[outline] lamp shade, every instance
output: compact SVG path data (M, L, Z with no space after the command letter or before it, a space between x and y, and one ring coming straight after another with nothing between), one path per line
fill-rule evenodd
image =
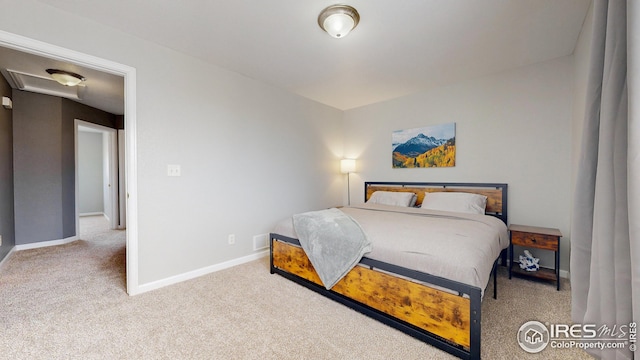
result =
M341 174L342 173L351 173L355 172L356 168L356 160L354 159L342 159L340 163Z

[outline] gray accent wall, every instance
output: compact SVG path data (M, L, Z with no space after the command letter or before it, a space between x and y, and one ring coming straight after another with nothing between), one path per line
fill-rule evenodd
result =
M63 206L62 181L62 132L61 103L60 98L14 90L13 94L14 108L14 160L15 228L17 245L27 244L42 241L64 239L62 219Z
M28 244L45 241L66 239L76 235L75 222L75 163L74 120L79 119L111 127L115 127L115 116L99 110L65 99L57 97L14 90L14 127L13 131L15 223L15 245Z
M14 191L13 172L13 139L12 110L10 110L0 107L0 234L2 237L2 244L0 247L0 261L5 258L8 253L15 245L14 215L14 202L13 195ZM11 88L4 78L0 75L0 97L5 96L11 98L12 94Z

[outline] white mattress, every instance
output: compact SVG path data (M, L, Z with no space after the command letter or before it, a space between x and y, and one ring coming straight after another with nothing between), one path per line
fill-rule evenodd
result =
M373 250L364 256L369 258L442 277L477 287L484 290L489 280L493 264L500 252L508 246L509 242L507 227L501 220L493 216L468 214L371 204L363 204L339 209L357 221L373 244ZM282 221L276 227L273 232L297 239L291 219Z

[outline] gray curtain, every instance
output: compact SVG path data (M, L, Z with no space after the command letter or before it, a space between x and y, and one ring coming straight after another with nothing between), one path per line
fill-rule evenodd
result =
M575 323L614 326L628 325L633 321L640 321L640 207L640 135L637 106L634 102L640 102L637 76L638 58L634 56L637 45L638 0L595 0L593 4L593 31L586 99L586 107L580 158L578 166L571 226L571 255L572 319ZM628 347L624 349L590 350L591 355L605 359L634 359L634 353Z

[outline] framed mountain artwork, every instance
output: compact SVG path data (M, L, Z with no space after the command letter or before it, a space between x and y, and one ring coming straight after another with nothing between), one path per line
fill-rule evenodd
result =
M393 168L417 168L440 167L451 167L455 166L455 157L456 153L455 138L455 123L448 123L439 125L410 129L393 131L392 136L392 160Z

